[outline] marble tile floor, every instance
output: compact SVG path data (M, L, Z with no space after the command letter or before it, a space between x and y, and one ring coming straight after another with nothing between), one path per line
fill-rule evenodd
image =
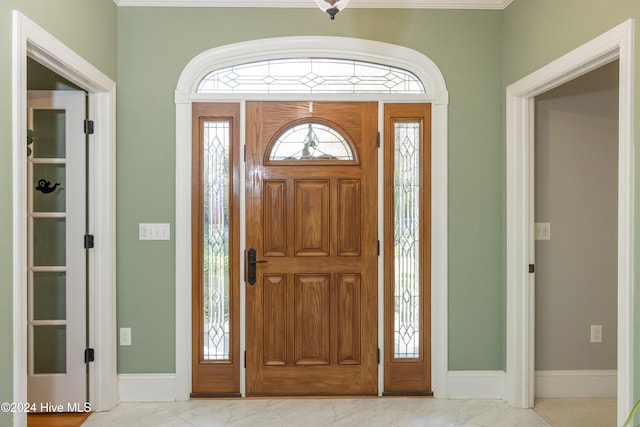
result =
M500 400L460 400L417 398L311 399L247 399L225 400L194 400L183 402L153 403L122 403L109 412L92 414L82 427L126 427L130 426L181 427L211 427L224 426L247 427L283 427L287 426L320 427L472 427L550 427L548 423L531 409L517 409Z

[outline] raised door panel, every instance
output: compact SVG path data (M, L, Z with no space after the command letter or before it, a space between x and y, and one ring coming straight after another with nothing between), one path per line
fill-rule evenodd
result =
M337 255L342 256L359 256L361 252L361 201L360 180L338 180L337 224L337 234L336 238L337 244Z
M295 219L294 223L295 229L295 256L329 256L329 180L296 180L294 205Z
M286 256L287 228L287 221L285 200L286 194L286 181L282 180L266 180L264 183L263 196L264 198L263 203L264 215L263 219L264 229L264 256Z
M358 274L339 274L337 281L337 322L336 326L337 334L337 360L339 364L359 364L361 359L361 336L360 332L361 300L361 276Z
M295 365L325 365L330 363L330 348L329 344L330 332L330 274L312 274L304 275L300 274L295 276L294 296L295 304Z
M287 309L287 280L286 275L276 274L264 275L263 282L263 324L270 326L264 329L264 364L267 366L280 366L288 364L286 356L287 350L287 321L286 317Z

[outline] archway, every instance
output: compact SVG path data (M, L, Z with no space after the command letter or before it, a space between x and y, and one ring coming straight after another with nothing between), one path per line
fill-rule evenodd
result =
M405 47L367 40L337 37L309 37L272 38L240 43L210 49L198 55L187 64L179 78L175 94L176 112L176 217L175 234L176 256L176 376L175 380L176 400L188 400L191 389L191 174L191 104L196 101L236 100L242 102L247 98L263 100L301 100L301 95L199 94L195 91L201 80L208 72L230 66L262 60L307 57L323 57L358 60L398 67L414 73L426 87L426 93L418 95L342 94L304 95L304 101L325 100L356 101L368 100L401 102L406 101L430 102L433 106L432 115L432 251L431 274L432 282L431 299L432 321L432 387L436 397L446 397L447 363L447 202L447 116L448 94L442 74L435 63L423 54ZM245 343L241 335L241 347ZM245 380L241 374L241 385Z

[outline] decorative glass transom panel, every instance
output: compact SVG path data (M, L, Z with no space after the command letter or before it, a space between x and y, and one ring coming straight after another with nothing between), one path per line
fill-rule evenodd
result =
M213 121L204 123L204 263L203 275L204 289L203 301L204 307L204 360L228 360L230 355L229 338L230 331L229 318L229 243L228 239L230 198L229 191L229 167L230 123L226 121Z
M419 338L420 334L420 249L419 245L420 227L420 122L397 122L394 129L395 139L394 217L395 221L394 235L395 265L394 358L416 358L420 356Z
M238 65L213 71L205 76L200 82L197 88L197 93L425 93L425 88L419 79L413 74L405 70L385 65L352 60L317 58L297 58L260 61Z
M328 160L351 161L355 160L354 154L349 144L346 140L336 129L324 124L311 122L294 125L281 134L273 146L269 155L269 161L307 161Z

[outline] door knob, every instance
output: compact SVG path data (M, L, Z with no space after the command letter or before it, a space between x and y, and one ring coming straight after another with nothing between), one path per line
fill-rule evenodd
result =
M256 260L256 251L253 247L248 250L248 264L247 281L250 285L254 285L256 282L256 265L259 263L266 263L268 260Z

